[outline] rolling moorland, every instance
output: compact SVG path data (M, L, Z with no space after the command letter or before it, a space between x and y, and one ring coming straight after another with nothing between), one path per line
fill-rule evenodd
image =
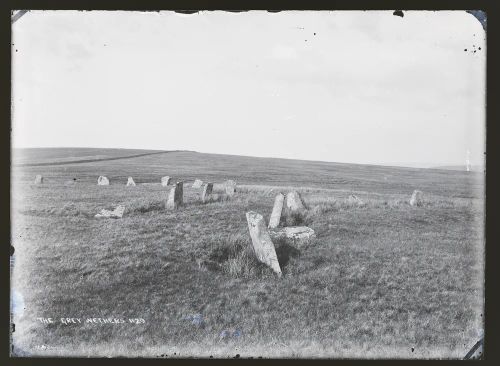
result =
M52 356L236 357L435 358L462 358L480 337L483 329L484 237L484 174L476 172L391 167L195 153L183 151L166 152L138 150L65 148L16 151L12 159L11 234L15 260L10 288L23 303L22 310L14 312L13 354ZM309 210L299 223L313 228L317 237L305 246L297 247L284 242L274 243L284 276L278 279L271 270L256 261L253 255L245 214L252 209L269 219L276 193L299 190ZM184 206L174 211L164 210L169 188L159 185L162 175L184 182ZM200 198L201 190L190 187L195 178L216 183L213 202L202 204ZM93 217L102 209L114 209L119 203L127 207L122 219L99 219ZM236 194L229 198L216 186L229 178L238 183ZM409 206L409 199L414 189L422 190L425 202L419 207ZM84 322L88 318L121 318L125 323ZM97 186L97 179L101 174L110 178L110 186ZM80 318L82 323L62 323L59 318ZM44 176L44 184L33 184L36 173ZM352 203L347 197L355 193L363 203ZM40 317L55 319L53 324L42 324ZM131 175L138 186L124 186ZM136 325L127 319L142 319Z

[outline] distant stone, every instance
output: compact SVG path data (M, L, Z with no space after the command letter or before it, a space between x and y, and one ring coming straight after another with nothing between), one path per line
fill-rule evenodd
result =
M170 190L166 205L166 208L170 210L178 209L179 207L183 205L183 182L177 182L175 186Z
M212 193L213 189L213 183L211 183L209 182L204 185L201 197L202 202L205 203L208 201Z
M268 266L279 276L282 274L276 253L274 245L270 237L262 215L252 211L246 213L247 222L255 254L258 260Z
M287 227L272 229L268 232L272 240L288 240L293 241L294 244L303 244L309 241L315 237L315 233L313 229L305 226L298 226L294 227Z
M165 176L161 178L161 182L162 186L167 186L169 185L171 181L171 177L167 176Z
M297 191L292 191L287 193L285 203L287 210L291 213L300 213L306 210L305 206L302 199L300 195Z
M348 200L349 203L354 204L363 204L363 202L360 198L355 195L349 195Z
M193 184L192 187L193 188L201 188L203 184L203 181L202 181L198 179L196 179Z
M413 206L421 206L423 202L422 201L422 192L418 190L414 190L410 200L410 205Z
M43 179L42 175L36 175L34 183L37 184L43 184Z
M107 177L103 176L99 176L98 181L98 185L109 185L109 181Z
M102 211L94 216L97 218L122 218L123 215L125 210L125 206L119 205L116 209L112 211L104 209L100 210Z
M236 191L236 182L232 180L227 180L225 183L225 188L226 194L230 195L231 197Z
M275 199L273 209L271 215L268 226L268 228L275 228L279 226L281 220L283 207L285 198L284 194L280 193L275 197Z
M126 185L129 186L136 186L136 185L132 177L128 177L128 180Z

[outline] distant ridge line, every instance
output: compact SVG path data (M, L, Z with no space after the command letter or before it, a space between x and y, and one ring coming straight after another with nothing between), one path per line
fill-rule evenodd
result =
M41 166L60 165L64 165L84 163L93 162L107 161L125 159L133 158L151 155L170 153L180 151L178 150L174 150L170 151L165 151L146 153L131 155L115 157L106 158L90 159L84 159L67 161L57 162L30 163L13 164L16 167L28 167Z

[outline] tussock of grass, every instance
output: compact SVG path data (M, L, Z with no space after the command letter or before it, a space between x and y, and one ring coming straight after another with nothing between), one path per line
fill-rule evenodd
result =
M257 277L261 276L263 272L267 272L269 270L256 259L251 243L247 234L243 234L231 235L212 245L212 249L208 256L209 260L219 263L223 272L233 277Z
M229 201L231 200L231 196L225 193L214 193L210 195L209 196L204 203L200 201L198 202L202 204L207 204L219 202L224 202Z
M135 202L130 205L130 208L126 209L131 213L140 213L138 214L156 211L160 211L165 209L165 202L164 200L160 201L156 200L149 200L151 201L141 202Z
M90 218L94 217L95 213L91 212L80 207L72 203L67 203L60 207L56 207L35 209L31 208L20 211L25 215L36 216L48 216L71 217L81 217Z
M308 215L307 211L305 212L289 212L285 211L282 218L284 226L307 226L312 221L310 215Z

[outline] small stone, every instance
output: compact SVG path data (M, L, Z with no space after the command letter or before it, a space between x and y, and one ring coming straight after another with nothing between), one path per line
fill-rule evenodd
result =
M103 176L99 176L98 181L98 185L109 185L109 181L107 177Z
M168 186L170 184L171 180L172 179L168 176L165 176L161 178L161 182L162 186Z
M125 210L125 207L121 205L118 205L115 210L111 211L110 210L102 209L101 212L95 215L96 218L122 218L123 215Z
M414 190L414 191L409 202L411 206L422 206L422 192L418 190Z
M201 188L203 184L203 181L199 180L201 179L196 179L193 184L192 187L193 188Z
M126 185L129 186L136 186L136 185L132 177L128 177L128 180Z

